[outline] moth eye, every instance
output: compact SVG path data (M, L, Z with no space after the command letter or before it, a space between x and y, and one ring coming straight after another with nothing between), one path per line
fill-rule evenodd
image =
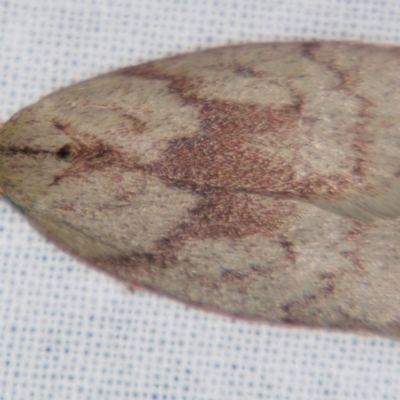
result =
M63 146L56 152L56 157L60 160L65 160L70 157L72 153L72 149L70 145L67 144Z

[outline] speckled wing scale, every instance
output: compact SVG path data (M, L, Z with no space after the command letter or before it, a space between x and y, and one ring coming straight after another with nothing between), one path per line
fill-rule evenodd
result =
M240 45L187 54L116 71L61 90L18 112L0 130L0 186L43 232L73 254L131 284L137 284L191 304L237 316L268 321L369 331L400 338L400 121L400 51L397 47L344 43L280 43Z

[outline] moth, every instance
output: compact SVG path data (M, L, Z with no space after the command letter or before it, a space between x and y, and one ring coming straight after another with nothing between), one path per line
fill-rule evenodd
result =
M235 45L191 53L125 68L64 88L17 112L0 130L0 185L4 193L25 212L36 227L70 253L132 286L137 285L194 305L235 316L271 322L370 332L400 338L400 47L338 42L296 42Z

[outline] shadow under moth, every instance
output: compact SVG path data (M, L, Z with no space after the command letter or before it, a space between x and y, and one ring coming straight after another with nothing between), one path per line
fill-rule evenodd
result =
M0 185L4 193L23 210L37 228L75 256L131 285L137 285L194 305L235 316L271 322L372 332L400 338L400 113L400 47L338 42L242 44L185 54L116 71L64 88L19 111L0 129Z

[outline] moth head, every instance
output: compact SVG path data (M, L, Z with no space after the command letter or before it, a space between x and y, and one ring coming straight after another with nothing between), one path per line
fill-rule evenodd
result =
M60 179L68 174L79 161L82 153L81 146L68 131L67 126L62 119L53 117L47 112L45 105L41 107L35 105L26 108L17 113L0 129L0 186L7 195L16 203L25 208L30 208L48 193L50 188L58 183Z

